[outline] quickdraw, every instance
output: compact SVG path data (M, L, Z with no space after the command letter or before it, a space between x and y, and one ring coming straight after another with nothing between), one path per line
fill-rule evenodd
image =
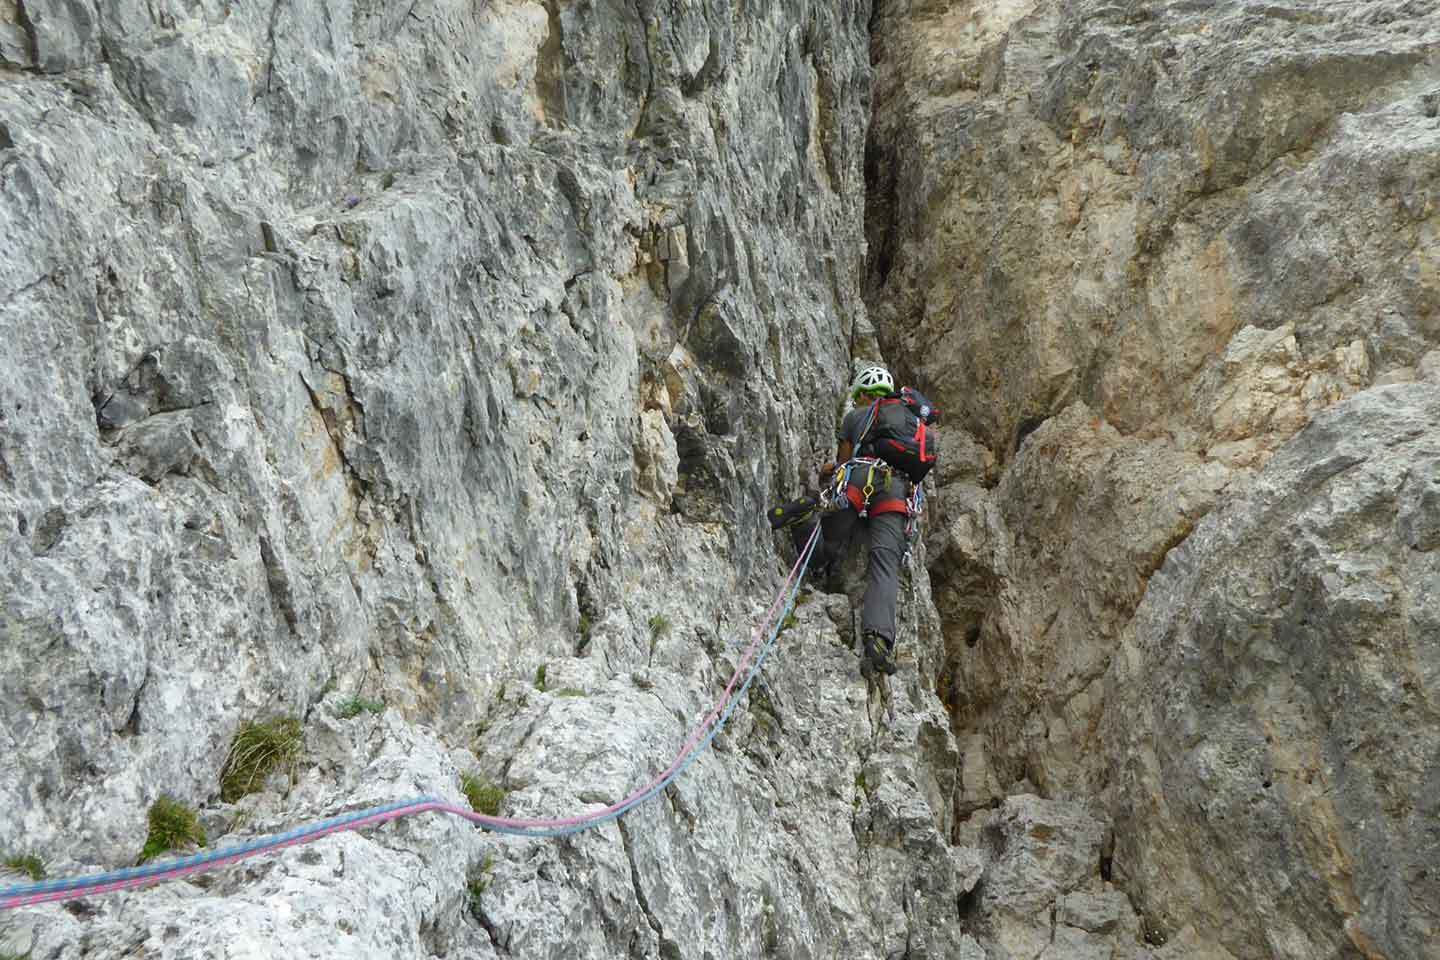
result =
M906 501L907 515L907 521L905 529L907 544L914 539L919 527L919 521L924 508L925 497L923 483L912 483L910 494Z

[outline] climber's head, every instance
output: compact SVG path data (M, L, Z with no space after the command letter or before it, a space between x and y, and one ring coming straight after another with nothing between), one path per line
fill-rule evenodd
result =
M894 382L892 376L885 368L878 365L871 365L863 368L857 373L849 388L852 400L858 403L888 396L894 392Z

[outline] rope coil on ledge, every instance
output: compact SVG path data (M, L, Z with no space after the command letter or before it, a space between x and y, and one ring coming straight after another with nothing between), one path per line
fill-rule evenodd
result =
M756 628L719 701L693 731L669 767L626 798L607 807L576 816L557 819L521 819L484 815L429 795L336 816L282 833L229 847L164 862L72 878L23 884L0 889L0 910L82 898L136 888L204 872L287 847L308 843L327 835L347 830L358 830L426 812L438 812L463 818L482 828L504 834L527 837L550 838L577 833L615 819L652 798L685 772L718 735L775 645L786 616L792 607L820 534L818 523L763 621Z

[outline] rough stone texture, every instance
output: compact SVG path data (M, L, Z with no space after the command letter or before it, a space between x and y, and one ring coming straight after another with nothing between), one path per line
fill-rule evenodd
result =
M1123 895L1110 890L1104 894L1077 893L1064 896L1057 902L1056 923L1080 929L1090 933L1101 934L1112 932L1130 912L1128 902Z
M833 447L834 398L855 358L883 358L946 407L945 448L915 573L906 579L893 716L855 672L850 594L814 594L717 747L651 806L572 841L501 840L436 816L323 842L196 881L0 919L0 948L39 958L214 955L1117 958L1435 956L1435 596L1434 385L1440 377L1435 195L1440 17L1424 0L1325 3L900 0L630 3L136 0L0 0L0 582L0 853L41 853L54 875L133 862L149 804L164 790L196 805L219 844L422 791L457 799L460 773L478 771L506 789L505 813L559 815L613 801L650 777L715 698L786 559L759 508L795 494ZM304 719L305 759L238 805L218 802L217 771L240 724L280 713ZM383 714L338 717L353 694L384 698Z
M1440 13L1433 3L1110 3L1099 0L895 0L878 6L873 28L874 118L867 153L867 302L885 354L944 407L965 462L940 473L928 559L946 654L936 685L951 712L962 754L958 813L977 817L1024 781L1048 796L1114 804L1117 882L1147 914L1146 942L1165 955L1434 957L1433 919L1406 891L1429 836L1414 825L1430 766L1407 753L1392 772L1374 760L1394 810L1379 818L1369 800L1328 821L1292 811L1275 820L1245 817L1232 803L1223 829L1201 818L1199 792L1170 802L1171 783L1231 783L1231 752L1194 753L1200 730L1164 719L1165 691L1191 682L1185 662L1132 652L1164 647L1156 626L1187 615L1152 595L1157 571L1208 517L1257 483L1298 486L1275 510L1274 530L1299 530L1305 497L1298 464L1317 449L1285 444L1338 403L1437 376L1435 275ZM1393 495L1393 513L1364 549L1411 559L1406 587L1349 560L1357 546L1337 535L1316 540L1308 563L1379 582L1374 597L1423 597L1432 510L1423 488ZM1320 728L1276 726L1295 709L1285 683L1246 692L1249 714L1233 718L1223 737L1274 739L1265 751L1312 755ZM1435 699L1416 693L1380 704L1330 698L1340 727L1428 730ZM1338 598L1329 619L1355 632L1347 639L1316 632L1321 662L1354 662L1350 647L1371 621ZM1289 587L1247 564L1248 612L1288 606ZM1376 487L1401 491L1428 468L1404 457L1373 458ZM1374 672L1423 676L1424 657L1393 649L1377 654ZM1331 747L1333 766L1368 765L1363 738ZM1236 691L1229 663L1210 666L1216 710ZM1148 759L1136 743L1154 743L1168 766ZM1435 422L1411 413L1415 429L1435 433ZM1409 748L1435 755L1426 733ZM1369 833L1349 838L1347 815ZM1272 475L1272 457L1298 465ZM1081 937L1063 949L1089 955Z
M1059 958L1140 960L1148 955L1141 939L1142 924L1126 897L1105 880L1109 833L1106 821L1082 804L1042 799L1028 793L1008 797L997 809L978 812L958 827L960 842L973 844L982 858L982 873L973 893L960 902L964 927L982 943L992 960Z
M494 841L457 819L426 816L403 820L365 834L345 833L205 876L193 883L170 883L144 893L96 898L72 912L54 906L20 913L20 923L31 929L30 957L146 955L177 960L224 950L227 956L430 956L456 949L460 955L487 957L495 955L482 929L459 921L466 908L467 865L481 862ZM322 708L307 723L307 749L324 759L308 767L288 794L268 793L249 797L236 809L215 809L210 812L222 822L243 813L247 833L279 832L301 821L430 793L460 804L456 761L443 746L390 713L339 721Z
M947 397L949 409L996 451L1013 451L1018 426L1082 399L1121 431L1173 436L1182 447L1205 449L1218 440L1290 435L1295 419L1397 367L1415 365L1436 339L1429 273L1434 172L1427 162L1440 136L1430 95L1435 79L1427 57L1440 42L1440 21L1431 5L1395 2L1312 4L1033 2L978 3L935 1L884 3L877 26L876 128L870 143L870 273L877 324L905 360ZM1270 374L1271 407L1237 419L1223 410L1246 374L1227 353L1239 330L1275 331L1291 323L1298 342L1292 368Z
M980 3L934 1L882 3L874 26L875 114L867 156L868 300L887 351L946 408L950 425L969 429L1005 469L1005 476L940 477L948 527L930 553L950 658L941 684L963 734L984 730L1001 783L1023 776L1060 793L1093 790L1100 776L1091 740L1102 708L1095 685L1163 553L1321 408L1372 384L1423 377L1440 337L1430 276L1436 182L1427 159L1440 145L1428 55L1440 46L1440 17L1431 5L1379 4L1105 4L1085 1Z
M950 424L970 430L1004 464L1032 475L992 493L1001 523L977 491L953 493L973 530L951 541L963 555L931 550L958 686L996 700L1020 696L1014 715L1040 717L1025 736L1011 720L990 739L1004 742L1010 768L1050 752L1030 778L1064 791L1095 775L1081 759L1096 707L1075 701L1106 661L1158 558L1230 484L1242 481L1319 409L1372 383L1412 379L1440 340L1431 279L1436 181L1428 159L1440 145L1428 55L1440 46L1440 16L1427 4L1119 4L1079 1L984 4L936 1L883 3L875 24L876 113L867 156L868 300L888 353L946 407ZM1036 427L1061 415L1083 420L1082 409L1098 422L1085 464L1034 467ZM1118 512L1128 528L1086 527L1044 508L1047 497ZM978 665L958 652L979 625L987 638ZM1034 647L1039 676L1014 670L1020 646ZM1057 655L1080 660L1052 687L1048 682ZM1064 421L1065 445L1081 444L1074 421ZM1009 544L1030 540L1020 567ZM969 730L975 707L962 704L963 725Z
M1440 483L1440 389L1414 383L1370 390L1320 415L1275 456L1245 496L1207 518L1156 574L1109 679L1114 708L1102 733L1114 759L1115 869L1145 911L1171 928L1190 923L1237 955L1435 957L1440 943L1440 838L1436 786L1440 781L1440 539L1433 536Z
M782 564L761 507L791 495L833 448L834 406L862 320L862 155L869 116L868 3L545 2L25 2L0 4L0 323L9 344L0 361L0 849L42 854L53 876L134 862L148 806L162 791L199 806L218 844L362 805L427 792L457 798L459 772L480 769L507 790L506 812L568 814L643 784L713 701ZM955 955L963 942L953 904L978 877L976 861L950 845L957 752L933 687L938 631L923 581L905 613L909 636L888 727L858 675L842 596L808 604L725 738L672 791L625 821L568 842L504 841L434 817L321 843L196 882L5 917L32 957L233 956L817 956ZM240 724L279 713L303 718L308 749L289 792L283 777L234 808L218 802L217 773ZM336 701L357 694L385 700L383 716L336 720Z
M957 726L968 733L975 764L991 771L967 800L978 806L990 798L985 791L1027 777L1045 791L1065 792L1094 779L1100 760L1095 737L1104 703L1102 680L1118 637L1165 555L1219 499L1232 481L1229 470L1194 455L1178 455L1166 442L1125 437L1078 402L1031 433L995 488L988 491L972 484L950 484L936 497L947 527L931 537L929 558L949 656L941 689Z

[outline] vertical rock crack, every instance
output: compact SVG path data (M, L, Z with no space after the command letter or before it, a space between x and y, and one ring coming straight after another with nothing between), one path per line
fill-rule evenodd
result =
M643 889L634 852L633 844L623 820L617 821L630 869L633 888L637 903L658 940L662 960L679 960L681 953L677 943L666 936L663 926L651 908Z

